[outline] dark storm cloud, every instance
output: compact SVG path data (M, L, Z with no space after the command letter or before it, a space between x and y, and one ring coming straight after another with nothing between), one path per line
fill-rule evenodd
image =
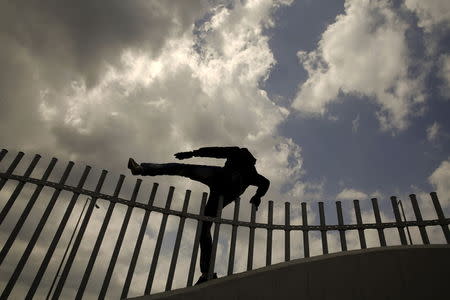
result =
M154 1L144 0L122 1L118 0L106 1L20 1L0 1L0 4L0 94L0 128L6 128L0 134L0 142L11 150L16 145L20 145L21 150L27 150L38 144L42 146L51 144L52 134L47 132L38 112L42 93L49 89L58 96L47 98L52 102L60 102L63 95L67 94L73 81L84 83L87 88L94 87L104 75L108 65L121 68L121 56L125 50L141 51L155 58L169 39L175 38L190 30L192 25L206 10L206 1L201 0L185 1Z
M95 83L107 64L116 65L124 49L141 49L156 55L164 45L168 38L182 33L190 29L190 25L202 13L204 8L203 1L184 1L177 3L170 1L122 1L118 0L108 1L97 0L91 1L82 1L5 1L1 6L0 13L1 31L2 40L8 44L15 46L16 50L32 58L35 62L35 67L39 69L39 76L48 79L53 85L64 82L72 76L81 76L89 87ZM2 56L16 53L2 51Z

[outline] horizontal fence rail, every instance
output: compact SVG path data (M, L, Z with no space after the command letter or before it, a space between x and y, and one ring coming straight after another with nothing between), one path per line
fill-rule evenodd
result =
M329 250L327 231L338 231L341 251L347 251L348 247L345 232L352 230L357 230L361 249L367 248L365 230L372 229L377 230L380 247L387 246L384 229L397 228L401 245L407 245L406 230L410 239L409 227L418 227L423 244L431 244L425 227L440 226L446 242L450 244L449 219L445 217L436 192L429 193L438 218L431 220L424 220L415 194L409 196L416 220L405 220L402 202L393 195L390 199L395 222L382 222L377 198L371 200L375 223L363 223L359 199L353 201L356 224L344 224L342 205L340 201L335 201L338 224L332 225L326 224L324 202L318 202L319 218L319 225L308 225L307 202L301 202L301 213L302 225L291 225L291 203L285 201L284 214L284 224L274 224L273 219L274 212L273 201L268 201L267 223L256 223L256 207L252 205L248 222L239 220L240 199L235 200L233 219L226 219L221 217L222 198L218 206L217 218L208 217L203 214L207 200L207 194L203 193L199 214L187 212L192 191L186 190L182 211L178 211L170 208L175 188L171 186L164 207L154 206L158 184L154 183L146 204L136 201L142 180L137 178L130 200L118 197L125 177L121 174L112 195L100 192L107 176L107 171L103 170L94 191L83 188L92 167L86 166L76 186L67 185L66 181L74 165L73 161L68 163L59 181L54 183L48 179L57 161L54 157L40 179L30 177L41 157L36 155L22 176L13 173L25 154L19 151L5 172L0 172L0 192L8 181L18 182L9 200L1 199L0 226L17 200L27 203L5 241L1 241L0 268L3 268L4 261L15 241L38 197L44 187L53 189L53 193L41 218L19 261L0 296L3 300L10 295L27 263L31 253L62 191L73 193L69 203L47 250L44 258L30 282L22 282L22 286L28 286L26 299L32 299L40 285L74 208L81 194L91 198L61 275L59 267L46 298L58 299L61 295L96 204L99 199L110 201L85 271L80 281L75 298L82 299L109 224L113 221L112 214L117 203L128 206L123 220L113 220L120 225L120 231L111 251L112 255L98 295L98 299L105 299L124 239L133 209L143 209L144 214L137 239L132 246L134 250L124 280L120 295L114 297L127 298L134 274L138 257L143 250L142 245L151 213L161 213L162 217L149 269L144 294L152 293L152 288L169 216L179 217L175 243L172 250L165 290L171 291L186 220L191 219L197 222L186 286L192 286L198 257L200 233L204 222L214 222L213 243L208 279L213 275L220 230L220 226L224 224L232 226L227 275L233 274L236 255L247 255L247 270L253 270L255 235L255 229L267 229L266 252L266 265L271 265L273 252L273 230L284 230L284 261L291 260L291 231L301 231L303 236L303 257L310 257L310 232L320 232L323 254L327 254ZM248 253L236 253L237 229L249 228ZM36 186L30 199L18 197L26 184ZM8 152L4 148L0 153L0 164ZM55 291L51 291L56 282Z

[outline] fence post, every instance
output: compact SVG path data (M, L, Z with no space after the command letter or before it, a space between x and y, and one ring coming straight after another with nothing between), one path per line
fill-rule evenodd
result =
M302 202L301 204L302 212L302 224L307 228L303 229L303 235L304 253L304 257L308 257L310 256L309 249L309 244L308 229L307 215L307 211L306 202Z
M72 211L80 194L79 192L74 192L68 206L55 234L43 260L37 273L29 290L27 294L26 299L32 299L45 272L62 234ZM80 190L83 186L91 169L91 166L86 166L84 170L77 186L77 190ZM59 268L57 272L59 274Z
M449 245L450 243L450 233L448 225L445 224L445 217L443 211L439 202L438 196L437 196L436 192L431 192L430 195L432 199L433 204L435 208L438 218L441 223L440 224L447 242Z
M253 264L254 241L255 229L255 227L253 227L255 223L256 213L256 207L252 203L251 208L251 218L249 232L249 243L248 252L247 267L247 271L252 270Z
M157 240L149 273L146 285L145 292L146 295L150 294L155 274L159 256L165 231L166 226L168 217L168 212L167 212L170 208L171 203L173 195L175 189L172 185L169 190L169 193L167 198L165 207L165 211L163 215Z
M48 218L52 210L61 191L61 188L57 188L54 192L31 238L24 252L11 277L0 298L4 299L8 298L9 295L24 267L37 241ZM60 185L63 185L67 179L72 168L74 164L73 162L69 162L59 182Z
M189 272L188 277L187 286L192 286L194 273L195 273L196 260L197 260L199 244L200 235L202 230L203 224L203 220L199 219L197 225L196 233L193 246L193 250L192 255ZM207 193L203 193L201 205L200 210L200 215L204 217L204 213L206 204L208 198L208 194Z
M171 289L177 260L181 241L183 231L186 217L183 214L180 218L179 226L178 229L176 239L172 256L172 258L169 270L168 279L167 281L165 290L167 291ZM183 205L182 212L184 214L186 213L188 208L191 191L187 189L186 193L185 198Z
M129 289L131 283L138 257L142 244L145 233L147 228L148 222L153 205L157 190L158 186L158 183L154 183L148 202L147 207L150 209L146 209L144 215L141 225L137 240L135 246L131 261L128 270L125 282L124 283L121 298L122 299L127 297Z
M409 196L413 207L414 213L418 222L422 222L423 220L421 214L415 194L410 194ZM418 225L419 229L423 243L426 244L430 244L427 233L424 225Z
M43 188L43 185L38 185L33 193L33 194L28 203L22 214L25 218L27 217L29 212L27 213L25 212L30 210L32 210L31 209L38 197ZM12 196L5 205L0 214L0 225L1 225L13 204L15 200L11 200ZM46 181L50 175L58 159L54 158L53 157L45 172L41 178L41 180ZM23 219L24 223L25 219Z
M372 201L372 205L375 217L376 223L380 227L382 223L379 209L377 200L376 198L372 198L371 201ZM383 228L379 227L377 229L379 237L380 242L380 246L384 247L386 246L386 242L384 233Z
M397 227L402 245L407 245L406 235L405 234L404 229L404 225L400 224L402 223L398 206L397 199L395 196L391 196L391 202L393 210L397 225Z
M0 264L1 264L9 251L18 234L24 223L31 209L30 205L27 205L18 220L15 226L3 247L0 253ZM20 181L10 198L5 205L0 215L0 223L1 225L10 209L14 203L17 197L25 184L25 181ZM28 178L32 172L38 161L40 157L39 155L36 155L26 171L24 177ZM28 204L32 203L31 206L34 205L34 201L29 201Z
M219 236L220 222L221 215L224 202L224 200L223 195L219 196L219 201L217 209L216 218L217 221L214 222L214 231L212 248L209 266L207 277L208 280L212 279L213 273L214 271L217 252L217 248Z
M363 226L360 208L359 204L359 200L355 200L357 199L353 200L355 213L358 227L358 232L360 241L361 249L366 249L367 247L364 233L364 229L361 227Z
M233 224L232 227L232 232L230 246L230 252L228 264L228 270L227 275L229 275L233 274L234 265L235 253L236 244L237 232L237 225ZM233 218L233 222L238 222L239 212L240 198L238 197L235 201L234 214Z
M343 216L342 210L341 201L336 201L336 207L337 211L338 223L340 226L344 225ZM343 229L339 229L340 238L341 246L342 251L347 251L347 247L345 234L345 230Z
M323 254L328 254L328 250L327 235L326 229L324 228L326 225L324 210L324 206L323 202L319 202L318 205L319 205L319 209L320 225L323 228L319 231L321 231L321 236L322 242Z
M285 261L290 261L290 216L290 204L289 202L285 202Z
M272 234L273 228L272 230L273 220L273 201L269 201L268 204L268 220L267 239L266 258L266 266L271 265L272 251Z
M7 154L8 150L4 149L3 148L0 152L0 162L1 162L6 154Z
M99 298L103 299L105 297L111 278L123 241L132 211L133 206L128 206L124 219L122 222L121 228L112 254L108 267L107 272L103 281L100 293ZM135 202L143 179L137 179L134 188L130 201L131 203Z
M96 196L91 199L78 233L67 260L59 281L55 289L52 299L59 299L61 293L73 262L80 245L91 216L97 200L99 194L102 187L107 174L107 170L103 170L94 192ZM79 290L76 297L77 299L81 299L83 291Z
M24 153L20 151L18 153L13 161L7 170L5 174L7 176L11 175L24 155ZM1 191L3 187L7 180L7 178L1 178L0 181L0 189ZM6 155L6 152L4 152L3 157L5 153Z
M24 181L20 181L17 186L16 186L14 191L5 205L0 214L0 226L18 196L22 190L26 182ZM40 155L35 155L35 156L31 163L22 177L29 178L36 165L41 157ZM18 225L20 226L19 231L21 227L20 222L19 221L16 226ZM15 237L15 235L13 239L14 241Z
M99 233L93 249L87 266L84 274L79 288L77 293L80 299L83 294L88 281L98 254L101 245L112 214L116 203L111 201L109 204L108 209L105 216ZM116 186L116 190L113 197L117 197L119 194L121 186L125 177L122 174L119 179L118 186Z

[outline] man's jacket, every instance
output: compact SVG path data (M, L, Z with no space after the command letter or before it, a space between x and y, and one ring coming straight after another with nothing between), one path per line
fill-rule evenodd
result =
M226 159L226 162L223 168L224 172L222 177L217 184L217 188L224 192L227 196L234 197L240 196L246 189L250 185L257 186L257 190L255 196L262 197L267 191L271 182L263 176L257 173L255 166L256 160L247 148L231 147L204 147L193 151L193 156L198 157L206 157Z

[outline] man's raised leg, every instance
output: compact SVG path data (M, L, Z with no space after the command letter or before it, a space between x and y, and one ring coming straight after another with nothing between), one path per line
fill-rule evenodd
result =
M132 174L135 175L142 175L143 171L142 167L137 163L135 162L133 158L129 158L128 164L128 168L130 169Z
M180 176L189 178L207 185L211 187L220 176L221 172L223 172L221 167L214 166L196 165L191 164L171 163L158 164L152 163L145 163L137 164L131 157L128 164L128 167L131 171L133 175L152 176L165 175Z

